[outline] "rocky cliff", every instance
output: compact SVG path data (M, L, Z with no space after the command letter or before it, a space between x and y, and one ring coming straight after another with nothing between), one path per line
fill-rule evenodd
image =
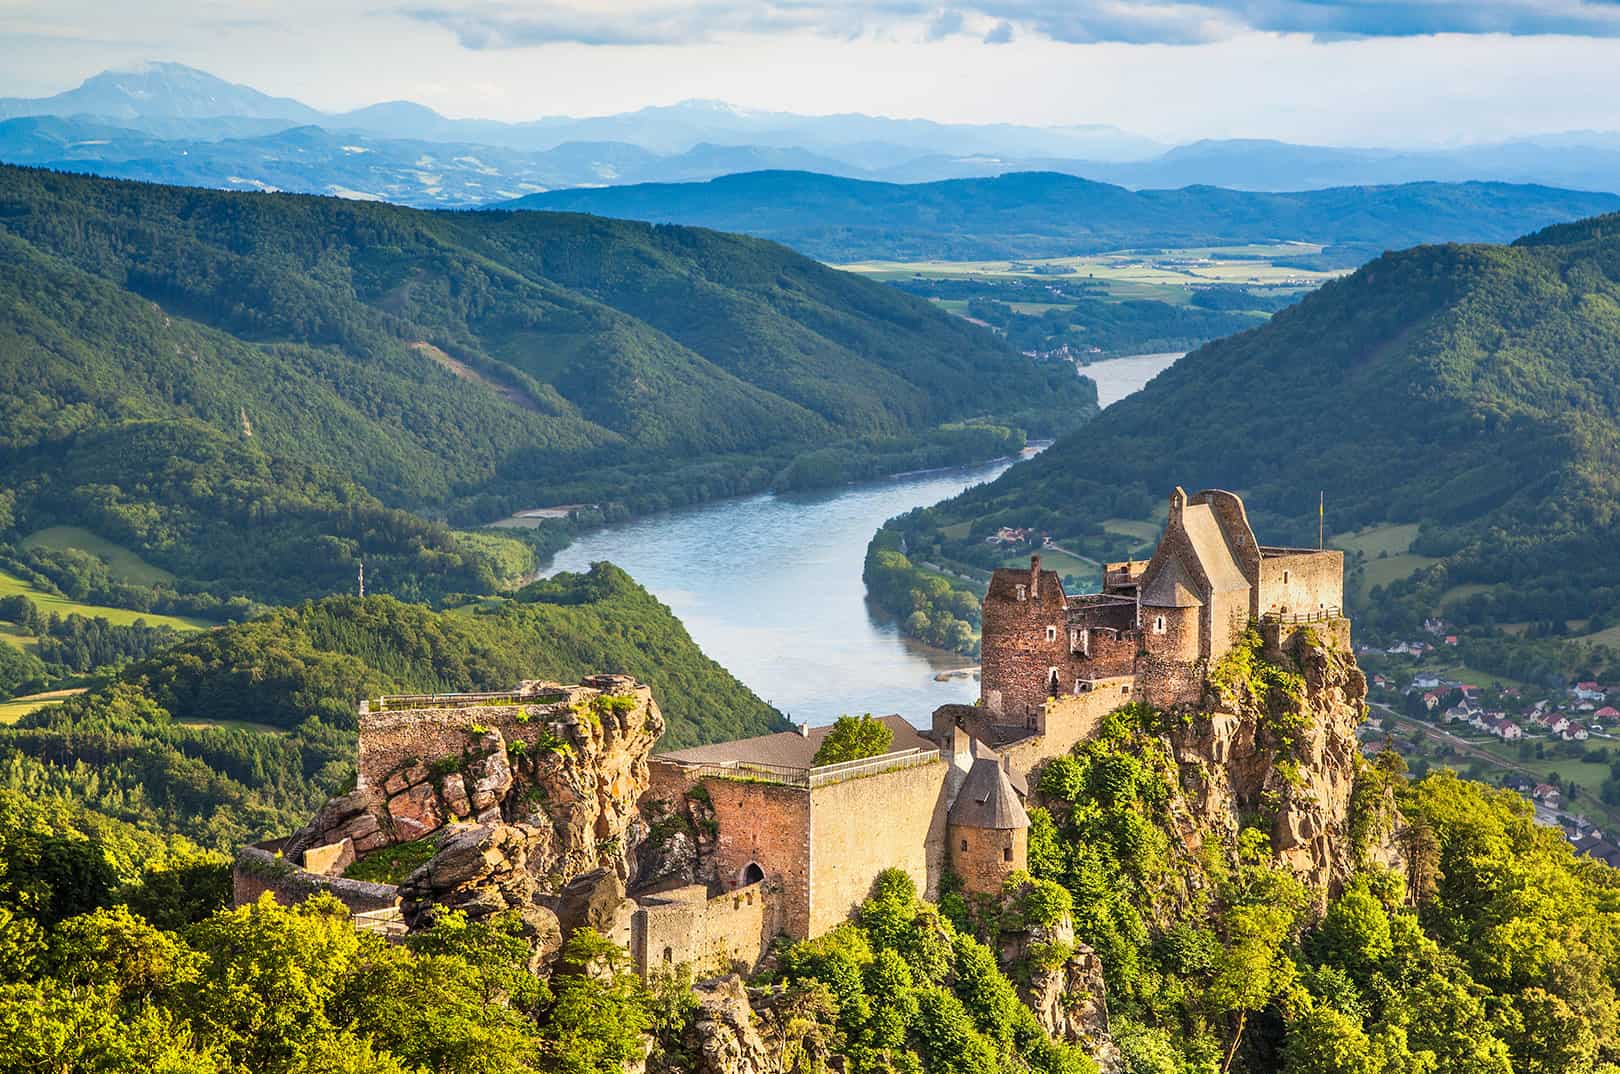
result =
M1365 717L1366 681L1349 648L1347 630L1269 627L1251 634L1210 673L1199 712L1170 723L1169 745L1180 771L1182 791L1194 829L1184 833L1187 844L1194 847L1215 832L1230 846L1244 823L1268 826L1274 853L1322 900L1337 892L1356 866L1358 857L1371 857L1392 865L1395 856L1389 823L1373 845L1357 846L1352 833L1356 783L1361 762L1355 730Z
M526 683L535 700L362 714L361 778L355 790L329 801L309 824L289 841L285 852L296 861L347 842L361 862L388 853L405 862L426 860L397 880L405 922L414 926L436 905L461 910L475 917L510 909L523 915L542 959L554 952L570 929L587 924L609 934L623 927L624 893L633 847L643 831L636 804L647 783L647 760L664 726L650 689L622 676L598 676L573 687Z

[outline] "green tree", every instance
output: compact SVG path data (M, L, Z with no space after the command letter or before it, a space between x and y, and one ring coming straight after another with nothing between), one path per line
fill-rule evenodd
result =
M845 715L838 718L818 748L812 762L815 767L881 755L888 752L893 742L893 732L884 722L867 713L859 717Z

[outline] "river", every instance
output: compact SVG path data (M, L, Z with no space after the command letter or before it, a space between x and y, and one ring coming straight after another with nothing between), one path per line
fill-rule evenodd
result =
M913 508L932 504L1000 475L1011 463L1003 461L813 493L763 494L662 513L588 533L558 554L548 572L581 570L603 559L622 567L672 609L704 651L795 721L824 724L844 713L900 714L922 726L940 703L972 701L978 685L971 677L935 682L936 672L973 663L969 658L934 650L901 637L892 621L867 603L861 574L866 545L884 521ZM1136 356L1095 363L1083 370L1097 382L1103 406L1135 391L1180 355Z

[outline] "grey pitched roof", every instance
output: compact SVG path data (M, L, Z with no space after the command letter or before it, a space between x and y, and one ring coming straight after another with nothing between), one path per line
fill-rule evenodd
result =
M1249 589L1249 584L1224 533L1219 519L1208 504L1189 504L1182 509L1182 526L1193 554L1210 583L1212 592L1239 592ZM1201 587L1181 560L1161 543L1160 550L1155 556L1158 568L1149 567L1151 577L1141 591L1142 605L1154 607L1192 607L1202 605Z
M1235 557L1217 517L1207 504L1186 505L1182 514L1183 527L1215 592L1227 592L1247 589L1249 584Z
M692 763L724 763L738 761L808 769L818 749L831 729L831 724L810 729L807 734L790 731L672 751L660 755L674 760ZM925 749L934 748L934 743L924 737L901 715L890 715L878 718L894 733L890 752L918 748Z
M1029 819L1016 791L1000 763L992 757L982 757L975 760L962 787L950 809L948 819L953 824L982 829L1007 829L1028 828Z
M1178 558L1168 557L1167 561L1141 593L1141 604L1151 607L1197 607L1204 603L1197 594L1196 584Z

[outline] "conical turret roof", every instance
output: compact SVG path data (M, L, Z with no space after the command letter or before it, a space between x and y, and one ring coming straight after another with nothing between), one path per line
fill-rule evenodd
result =
M973 762L966 780L951 807L948 818L950 823L971 828L1008 830L1029 827L1029 818L1010 779L999 761L993 757L980 757Z

